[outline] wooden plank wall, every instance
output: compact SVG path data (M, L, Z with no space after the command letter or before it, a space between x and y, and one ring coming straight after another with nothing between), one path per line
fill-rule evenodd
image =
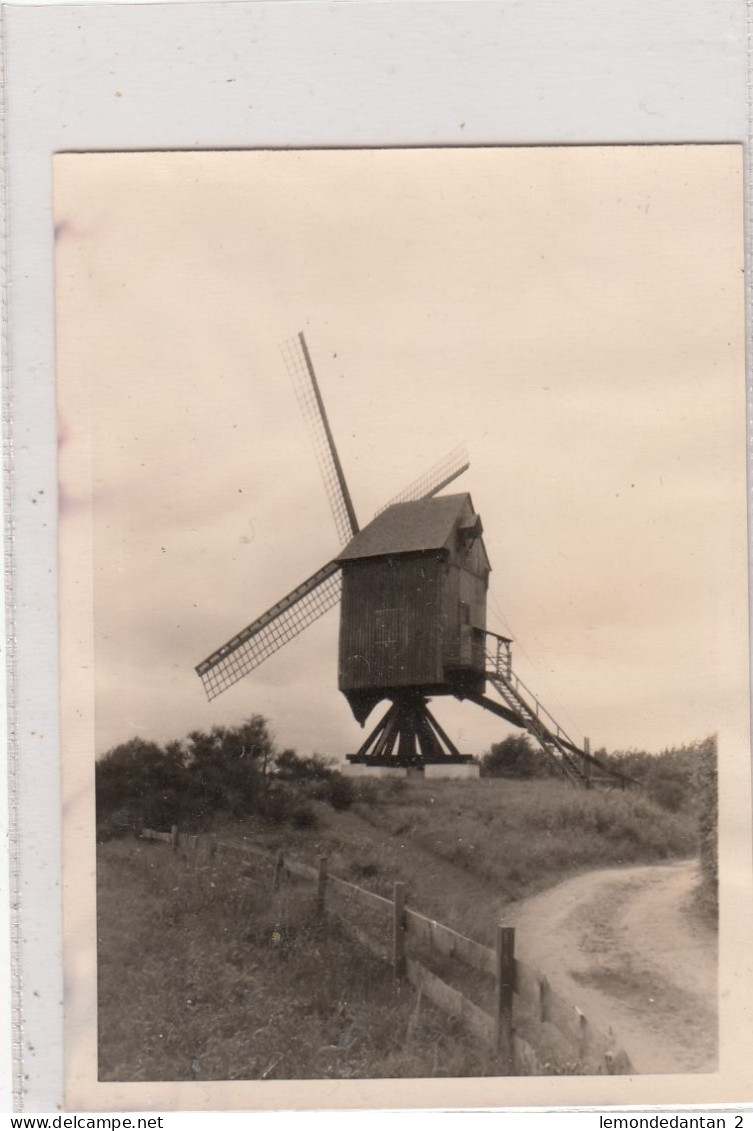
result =
M443 673L440 658L440 584L443 567L436 555L424 554L390 559L376 559L344 564L339 659L339 686L342 691L386 687L407 687L435 684L442 681ZM385 639L387 620L379 615L392 610L395 627L395 639Z

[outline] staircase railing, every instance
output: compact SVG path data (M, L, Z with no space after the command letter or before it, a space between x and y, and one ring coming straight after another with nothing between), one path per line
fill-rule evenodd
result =
M502 655L502 661L500 665L500 642L507 639L488 632L488 636L496 637L497 641L496 653L487 649L486 654L487 661L491 666L491 670L486 673L491 680L499 679L509 685L525 703L531 713L543 721L549 730L559 739L564 741L577 748L577 744L544 706L535 694L512 669L511 656L509 645Z
M604 776L619 782L623 789L627 783L638 785L636 779L606 766L591 754L587 739L583 748L577 745L531 690L512 669L511 652L511 639L486 630L481 630L496 643L493 647L485 646L487 669L485 674L503 700L518 716L544 749L555 755L565 776L583 782L588 787L592 781Z

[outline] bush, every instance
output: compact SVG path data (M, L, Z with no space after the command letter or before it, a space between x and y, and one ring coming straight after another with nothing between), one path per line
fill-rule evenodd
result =
M348 809L354 801L355 793L352 782L333 767L332 763L318 754L303 759L291 750L285 750L276 758L276 777L286 782L307 786L306 793L312 798L329 804L336 810Z
M329 802L335 810L342 810L350 808L353 803L355 795L354 787L352 781L340 773L335 773L329 781Z
M139 831L144 825L160 828L168 828L183 816L186 806L185 771L173 747L163 749L156 744L138 739L134 739L109 751L95 766L95 784L99 835L104 839Z
M531 743L527 735L512 735L493 745L481 760L481 775L488 777L529 778L549 777L557 772L549 757Z
M101 843L130 834L137 834L143 826L137 817L129 810L123 807L111 813L106 813L97 817L96 826L96 842Z
M318 823L318 819L316 813L310 805L304 803L296 806L292 811L291 817L293 825L299 829L309 829L317 827Z
M718 781L717 746L715 738L710 738L700 745L698 752L699 756L695 779L698 801L699 850L702 878L703 894L715 913L718 905Z
M225 813L241 820L254 812L278 824L295 820L294 813L310 794L309 783L324 789L323 799L342 809L352 802L352 787L317 754L302 760L291 749L278 754L266 721L257 714L236 728L214 727L209 732L193 731L184 742L170 742L164 747L137 738L115 747L96 763L97 839L104 840L140 831L143 826L165 830L176 824L198 831L210 824L215 814ZM299 816L300 828L311 819Z
M257 811L264 819L276 824L282 824L290 820L298 798L297 792L283 785L271 783L265 790L258 802Z
M286 749L275 758L275 771L278 778L289 781L307 781L316 780L321 781L328 780L336 772L329 760L318 754L314 754L308 757L300 757L294 750Z
M355 801L362 805L373 808L381 804L384 798L384 791L379 787L383 784L366 778L356 779L354 787L354 797Z
M693 814L696 808L696 776L703 743L695 743L687 746L669 749L657 754L634 750L620 751L610 754L603 750L596 752L598 758L609 768L624 772L636 780L643 786L646 796L663 808L671 812Z

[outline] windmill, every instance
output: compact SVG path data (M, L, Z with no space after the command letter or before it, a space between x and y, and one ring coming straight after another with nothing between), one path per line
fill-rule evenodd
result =
M359 526L304 335L300 334L281 348L304 417L310 430L341 545L339 553L200 663L196 668L210 701L236 683L341 601L338 684L361 726L381 700L391 705L349 762L355 767L412 767L459 777L478 773L470 755L461 754L428 707L430 699L447 695L472 702L531 734L568 780L588 785L599 779L618 779L585 748L578 747L512 670L511 639L486 629L486 602L490 564L483 541L483 525L468 493L438 494L470 467L462 444L383 507L362 530ZM498 694L494 699L485 694L488 681Z

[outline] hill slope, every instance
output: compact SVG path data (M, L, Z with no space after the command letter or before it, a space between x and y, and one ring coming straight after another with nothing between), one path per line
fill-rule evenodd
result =
M98 869L100 1074L107 1079L200 1079L477 1075L496 1071L486 1054L449 1020L404 988L397 995L390 973L331 928L322 936L311 919L311 886L284 888L270 900L269 881L252 873L242 880L236 868L194 875L166 848L128 839L101 844ZM308 860L326 854L330 871L388 896L396 879L406 883L408 904L484 943L492 944L495 922L509 918L518 900L596 866L647 863L691 854L696 840L691 820L663 811L637 795L582 793L556 781L517 782L486 780L475 783L370 783L352 808L341 812L313 801L316 826L304 829L271 824L257 817L213 821L223 840L244 840Z

